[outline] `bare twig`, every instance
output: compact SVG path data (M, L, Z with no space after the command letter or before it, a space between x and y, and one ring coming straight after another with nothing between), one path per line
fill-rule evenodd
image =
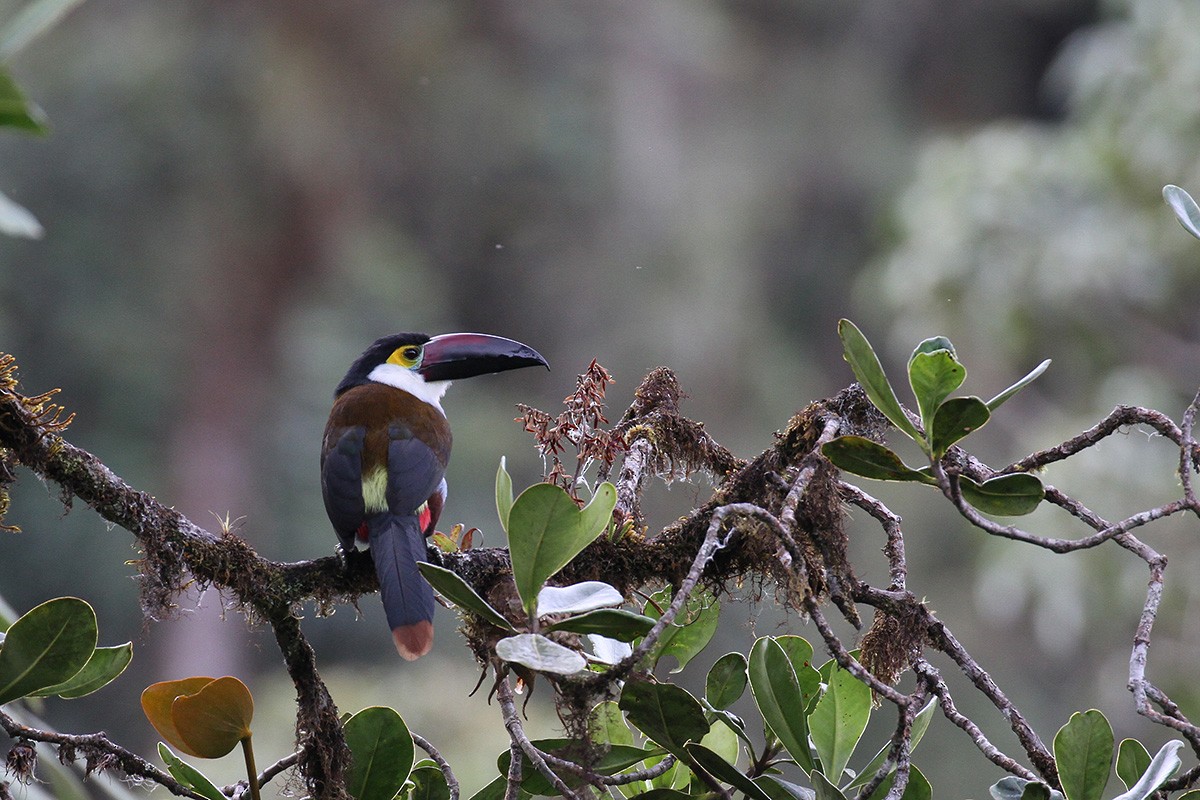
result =
M913 668L926 682L930 689L937 697L944 716L967 733L980 751L988 760L1010 773L1031 781L1040 780L1038 775L1005 754L992 744L976 724L957 710L948 687L935 667L923 658L914 662Z
M141 757L109 740L104 733L82 734L69 734L39 729L24 724L0 710L0 727L12 738L47 743L58 747L60 758L66 761L74 761L77 755L83 755L90 764L95 763L98 769L116 769L126 775L148 779L164 787L174 795L204 800L203 796L182 785L169 774L159 769Z
M497 676L496 695L505 724L515 748L512 755L514 761L519 762L523 752L538 772L549 781L556 791L569 800L586 800L587 795L572 789L552 770L545 760L544 755L529 739L525 733L516 707L512 688L509 684L507 674L501 673ZM520 766L516 771L518 786L520 782ZM513 773L510 765L510 785Z
M451 766L436 748L426 739L418 734L410 732L411 737L416 745L422 749L436 763L443 774L450 792L450 800L459 800L460 786Z

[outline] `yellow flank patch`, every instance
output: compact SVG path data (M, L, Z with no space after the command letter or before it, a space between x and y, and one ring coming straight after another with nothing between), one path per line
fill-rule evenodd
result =
M387 472L385 467L379 467L368 474L364 474L362 484L362 494L366 513L370 514L377 513L387 510L388 506L386 498L387 478Z

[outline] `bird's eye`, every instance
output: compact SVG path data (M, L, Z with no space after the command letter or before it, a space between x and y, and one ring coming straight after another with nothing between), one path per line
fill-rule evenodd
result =
M419 365L422 359L423 351L421 347L416 345L408 345L396 349L388 359L389 362L406 368L413 368Z

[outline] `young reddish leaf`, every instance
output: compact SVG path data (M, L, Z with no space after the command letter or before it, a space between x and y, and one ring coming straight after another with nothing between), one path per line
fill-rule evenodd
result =
M141 704L146 717L161 736L176 749L193 756L199 756L185 742L176 727L172 714L172 705L176 698L197 692L215 679L209 677L192 677L177 680L155 683L145 689L141 696Z
M226 676L210 682L194 694L177 697L172 704L172 717L179 734L197 756L208 758L217 758L226 755L241 741L251 735L250 724L253 717L253 700L247 686L235 677Z

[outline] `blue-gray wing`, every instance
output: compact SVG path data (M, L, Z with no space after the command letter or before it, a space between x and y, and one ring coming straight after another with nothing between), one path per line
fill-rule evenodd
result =
M323 456L321 466L323 499L327 514L343 546L352 549L358 528L364 523L366 514L362 490L362 455L364 446L365 428L361 426L346 428L334 444Z
M432 449L421 440L411 436L391 439L388 446L388 483L386 495L389 510L396 515L412 515L437 490L443 479L444 467Z

